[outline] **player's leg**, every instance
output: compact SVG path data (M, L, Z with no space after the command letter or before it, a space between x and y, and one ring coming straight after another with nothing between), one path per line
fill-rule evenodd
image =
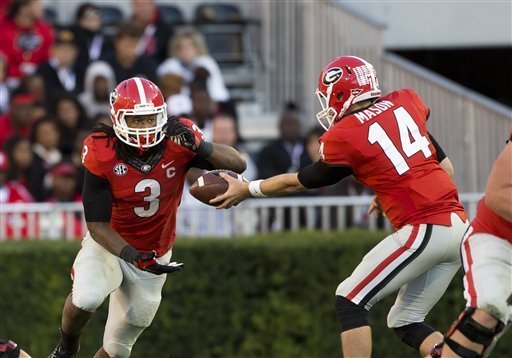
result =
M372 249L355 269L351 276L340 284L336 292L336 308L341 324L341 338L344 356L369 356L371 351L371 332L368 321L368 311L372 305L390 293L397 290L407 282L418 276L438 262L446 250L442 247L438 248L433 247L429 252L433 251L435 255L422 255L429 244L432 229L432 225L408 225L387 237ZM357 347L354 342L359 342Z
M502 334L511 314L511 306L506 303L512 292L512 245L506 241L488 234L472 234L471 227L464 239L461 247L464 271L464 295L467 301L467 307L461 314L450 330L446 333L443 348L443 357L452 357L456 356L469 357L479 357L488 355L498 337Z
M161 299L161 291L166 279L166 275L155 275L148 272L142 271L127 263L122 260L121 265L123 272L124 280L119 289L112 293L110 297L109 312L103 340L103 345L97 353L97 357L102 357L103 351L111 357L121 358L129 357L133 346L138 338L145 328L149 327L158 309ZM158 261L169 263L171 256L171 250L166 255L162 256Z
M460 242L468 224L462 221L457 215L452 214L452 226L448 227L436 225L433 226L429 245L422 254L434 258L440 256L430 249L436 247L441 248L444 253L440 258L439 262L416 278L402 286L395 302L388 315L388 324L404 343L419 351L422 357L426 356L430 353L433 346L442 341L442 334L423 322L427 314L443 295L460 266L460 256L459 252Z
M61 339L58 345L52 354L56 357L66 357L71 356L79 350L79 340L82 330L88 322L96 309L100 306L107 296L121 284L122 278L122 273L117 258L98 244L87 234L82 244L82 247L77 256L73 265L73 283L72 292L67 298L64 306L61 323Z

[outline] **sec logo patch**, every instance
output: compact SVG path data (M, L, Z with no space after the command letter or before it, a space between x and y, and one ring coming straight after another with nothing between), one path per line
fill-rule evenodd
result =
M114 166L113 170L115 174L115 175L119 176L123 176L127 174L128 170L127 166L123 163L119 163Z

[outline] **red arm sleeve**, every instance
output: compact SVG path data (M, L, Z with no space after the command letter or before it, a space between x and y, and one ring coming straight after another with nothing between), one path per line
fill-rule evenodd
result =
M98 161L94 139L90 134L84 141L81 157L82 163L86 169L96 176L102 178L106 178L102 171Z
M353 163L351 156L351 147L338 136L330 132L326 132L320 139L320 153L321 161L329 166L339 166L352 167Z

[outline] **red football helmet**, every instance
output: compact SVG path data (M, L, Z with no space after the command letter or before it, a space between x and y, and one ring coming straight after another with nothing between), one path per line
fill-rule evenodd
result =
M342 118L347 109L353 104L361 101L381 97L381 92L378 82L377 74L373 66L362 58L351 56L342 56L335 59L323 68L320 74L316 94L320 102L322 109L316 116L322 127L327 130L337 121Z
M165 137L163 127L167 120L166 104L160 89L152 82L146 79L137 77L133 77L120 83L110 95L110 100L111 118L113 122L113 128L118 138L126 144L139 148L148 148L156 145L162 141ZM155 113L157 116L156 126L147 128L132 128L127 125L125 118L126 116L141 115L150 115Z

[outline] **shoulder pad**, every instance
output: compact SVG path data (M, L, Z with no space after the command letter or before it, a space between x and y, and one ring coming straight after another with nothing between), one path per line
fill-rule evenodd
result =
M113 142L117 139L113 138L108 138L99 133L91 134L84 140L81 159L84 166L95 175L102 177L101 163L107 162L111 160L116 156L115 151L113 148Z

